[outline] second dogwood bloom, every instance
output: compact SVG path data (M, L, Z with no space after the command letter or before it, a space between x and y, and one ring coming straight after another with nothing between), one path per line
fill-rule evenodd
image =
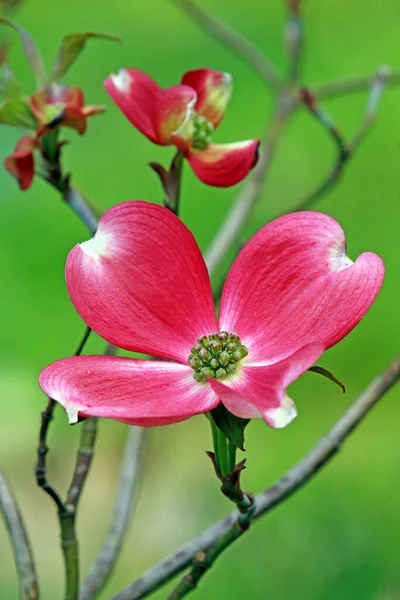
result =
M211 142L212 133L222 120L232 92L232 79L229 74L217 72L209 69L199 69L187 72L183 77L180 84L164 90L146 74L136 69L121 69L118 74L109 76L105 82L106 90L124 114L137 129L153 142L159 145L175 145L187 159L198 178L209 186L226 187L238 184L257 163L259 140L250 140L228 144L215 144Z
M216 318L208 272L201 253L192 234L178 218L162 206L141 202L128 202L110 208L101 219L95 237L75 247L69 255L66 268L66 280L72 301L85 322L103 338L124 349L163 357L164 361L102 356L71 357L54 363L41 372L41 388L64 407L71 422L91 416L106 417L137 425L152 426L176 422L213 409L221 402L234 414L243 418L263 417L271 427L284 427L297 415L294 405L285 389L316 361L323 351L341 340L366 314L382 284L384 269L381 259L373 253L362 253L354 263L346 256L344 234L336 221L323 214L308 212L286 215L265 226L245 245L230 270L223 290L219 319Z

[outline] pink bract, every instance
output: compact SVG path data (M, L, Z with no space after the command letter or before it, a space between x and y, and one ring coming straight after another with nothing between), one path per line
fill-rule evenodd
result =
M23 136L17 143L14 152L6 157L4 160L4 167L10 174L14 176L18 183L21 190L27 190L33 182L35 169L34 166L34 150L37 146L36 140L34 138L27 136Z
M210 410L222 402L232 413L244 418L262 417L272 427L285 427L296 415L294 403L287 395L286 388L316 361L323 351L347 335L366 313L380 290L385 267L376 253L362 253L354 263L346 256L344 234L337 222L329 216L313 212L302 212L284 216L266 225L247 243L234 262L224 286L218 323L215 314L209 277L202 255L192 234L178 218L161 206L139 201L121 203L107 211L100 220L97 233L92 239L74 247L67 260L66 277L69 292L76 309L87 324L104 339L126 350L147 353L167 360L159 361L100 356L71 357L51 364L41 373L40 384L43 390L63 406L72 422L91 416L105 417L145 426L173 423ZM237 369L220 380L214 377L198 382L187 360L198 337L224 331L237 333L249 354L237 363Z
M210 142L212 132L221 122L231 95L232 85L231 75L207 69L198 69L185 73L180 84L164 90L146 74L136 69L121 69L117 75L112 75L105 80L105 89L131 123L152 142L161 145L175 145L185 156L198 178L209 186L228 187L239 183L257 163L259 140L250 140L228 144L214 144Z

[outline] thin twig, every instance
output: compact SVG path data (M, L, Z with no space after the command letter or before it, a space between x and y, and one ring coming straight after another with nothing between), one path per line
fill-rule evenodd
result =
M6 526L9 533L11 543L13 547L13 552L18 574L18 578L20 589L20 600L37 600L39 597L39 592L36 573L30 544L24 522L15 498L3 473L0 470L0 509Z
M72 480L67 494L66 507L76 511L85 482L89 472L94 452L94 448L97 435L97 418L91 418L85 420L81 427L81 435L75 468Z
M217 458L217 452L213 453L207 452L208 455L212 460L216 473L222 484L221 490L231 501L235 503L238 511L235 521L226 533L220 537L212 547L207 551L198 552L193 558L190 570L179 582L168 597L168 600L178 600L184 597L196 588L200 580L213 565L217 558L237 539L244 533L248 531L252 522L256 507L253 494L246 493L242 490L240 481L242 472L245 467L245 460L239 462L227 476L224 476L220 470ZM236 455L236 448L232 445L233 450ZM217 445L214 441L214 450L216 450ZM217 436L219 432L217 428Z
M222 21L210 14L190 0L172 0L170 1L186 13L191 19L202 27L204 31L221 42L235 53L247 64L253 68L258 75L274 89L278 88L281 83L281 78L277 69L252 43Z
M135 499L139 487L143 445L145 438L145 429L132 426L129 430L121 471L116 502L108 533L97 558L90 568L89 574L83 582L80 589L79 600L92 600L104 586L111 575L122 548L124 540L135 506Z
M267 174L273 158L285 124L295 108L295 104L287 100L287 96L281 95L277 110L268 129L264 146L261 153L259 162L244 188L238 196L233 206L213 240L205 254L205 259L210 275L214 274L221 261L237 238L241 230L250 216L255 205L258 200Z
M289 13L289 17L284 29L284 34L287 50L289 57L289 81L292 85L296 84L300 76L301 60L304 40L303 37L303 25L300 4L302 0L287 0L287 2Z
M60 496L54 488L50 484L47 479L46 472L46 457L48 452L47 439L48 429L53 418L54 409L57 403L52 399L48 397L48 402L45 409L41 414L41 424L39 434L39 440L37 452L37 463L35 469L35 474L37 485L43 489L53 500L55 503L59 512L65 511L65 506ZM86 327L84 334L75 352L75 356L79 356L83 350L91 332L90 328Z
M318 100L328 98L345 95L350 93L361 92L370 88L376 77L376 73L375 73L359 77L342 80L337 80L314 86L312 86L313 94ZM393 71L387 76L386 85L398 85L400 82L400 71Z
M67 499L63 509L59 513L62 546L65 568L66 593L65 600L77 600L80 580L79 549L78 539L76 535L76 518L78 505L90 468L94 454L94 448L97 436L97 418L85 419L81 429L81 435L73 477L67 495ZM108 343L105 354L110 356L115 354L117 349L114 345Z
M385 372L376 378L339 420L325 437L321 439L305 457L272 486L255 497L256 508L254 518L257 519L270 511L298 490L316 474L338 451L347 438L375 405L400 378L400 356L398 356ZM197 537L183 546L174 553L150 569L139 578L114 597L113 600L138 600L145 597L190 565L193 556L200 552L206 552L216 544L218 540L228 532L237 518L237 512L233 512L225 519L217 523Z
M371 129L376 117L376 114L383 89L389 74L387 67L381 67L372 82L366 108L362 122L359 128L350 143L346 143L339 131L330 119L322 110L319 106L316 101L315 95L307 90L302 90L302 99L304 103L323 126L334 140L338 148L338 155L333 168L317 189L301 201L296 208L296 210L306 210L319 199L334 188L340 181L343 175L348 162Z

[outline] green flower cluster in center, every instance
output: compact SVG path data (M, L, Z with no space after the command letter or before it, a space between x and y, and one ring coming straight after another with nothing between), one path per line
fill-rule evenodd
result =
M235 333L230 333L223 331L220 333L214 333L207 336L201 336L198 340L198 344L194 345L188 358L188 363L195 372L193 376L196 381L203 382L210 378L222 379L236 370L238 362L248 355L248 348L242 344L239 336Z
M203 117L197 114L193 123L193 135L192 148L199 150L205 150L211 141L211 135L214 130L213 125Z

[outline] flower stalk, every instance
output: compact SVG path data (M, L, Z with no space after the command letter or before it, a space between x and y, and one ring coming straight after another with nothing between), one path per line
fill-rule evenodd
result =
M222 431L218 428L212 415L209 412L208 417L210 424L212 435L216 468L220 474L224 479L232 472L235 467L236 461L236 447L227 438Z
M183 163L184 156L178 149L173 158L169 170L165 169L160 163L154 162L149 163L149 166L155 171L159 178L163 189L164 195L163 202L164 206L170 210L173 214L178 215L179 211L179 204L181 192L181 183Z

